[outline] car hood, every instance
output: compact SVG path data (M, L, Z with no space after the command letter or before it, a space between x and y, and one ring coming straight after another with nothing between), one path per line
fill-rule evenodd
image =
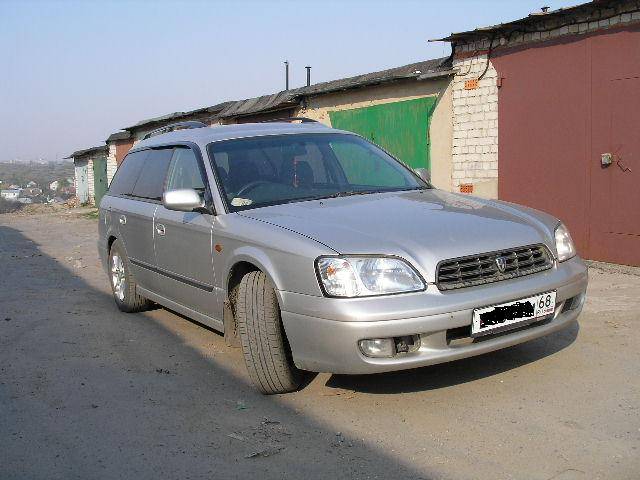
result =
M278 205L243 211L241 215L273 224L311 238L342 254L379 254L400 256L412 262L429 282L434 281L436 265L440 260L540 243L544 243L554 252L552 241L554 218L524 207L431 189L424 190L361 195Z

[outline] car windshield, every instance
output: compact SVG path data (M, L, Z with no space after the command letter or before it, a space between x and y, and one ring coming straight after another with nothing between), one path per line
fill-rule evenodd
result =
M277 204L334 197L395 191L432 188L410 170L378 147L356 135L342 134L290 134L284 135L256 137L215 142L208 146L209 154L216 172L229 208L231 212Z

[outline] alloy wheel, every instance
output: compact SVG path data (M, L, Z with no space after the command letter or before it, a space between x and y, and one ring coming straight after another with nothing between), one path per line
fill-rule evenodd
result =
M124 265L122 259L117 253L112 256L111 267L111 275L113 291L118 300L124 301L125 295L126 280L125 275Z

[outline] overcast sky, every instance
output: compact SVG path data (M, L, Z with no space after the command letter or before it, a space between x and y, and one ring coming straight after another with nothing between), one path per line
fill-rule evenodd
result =
M312 65L312 83L374 71L450 54L449 44L426 42L447 34L519 18L544 6L542 0L390 1L174 1L58 1L0 0L0 161L15 159L58 159L78 149L101 144L109 134L146 118L279 91L284 88L283 60L290 60L292 88L305 82L305 65ZM545 3L553 9L576 3L555 0Z

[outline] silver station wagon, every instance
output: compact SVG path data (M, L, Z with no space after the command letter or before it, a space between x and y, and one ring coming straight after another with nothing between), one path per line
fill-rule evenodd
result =
M210 127L194 122L172 125L150 134L127 154L100 205L99 252L110 279L116 305L125 312L139 312L155 302L223 333L228 344L241 345L251 381L264 393L284 393L300 388L308 372L362 374L414 368L482 354L550 334L574 322L582 309L587 285L587 269L577 255L569 233L558 219L530 208L437 190L429 184L426 171L416 172L360 136L302 119L300 123L290 121Z

